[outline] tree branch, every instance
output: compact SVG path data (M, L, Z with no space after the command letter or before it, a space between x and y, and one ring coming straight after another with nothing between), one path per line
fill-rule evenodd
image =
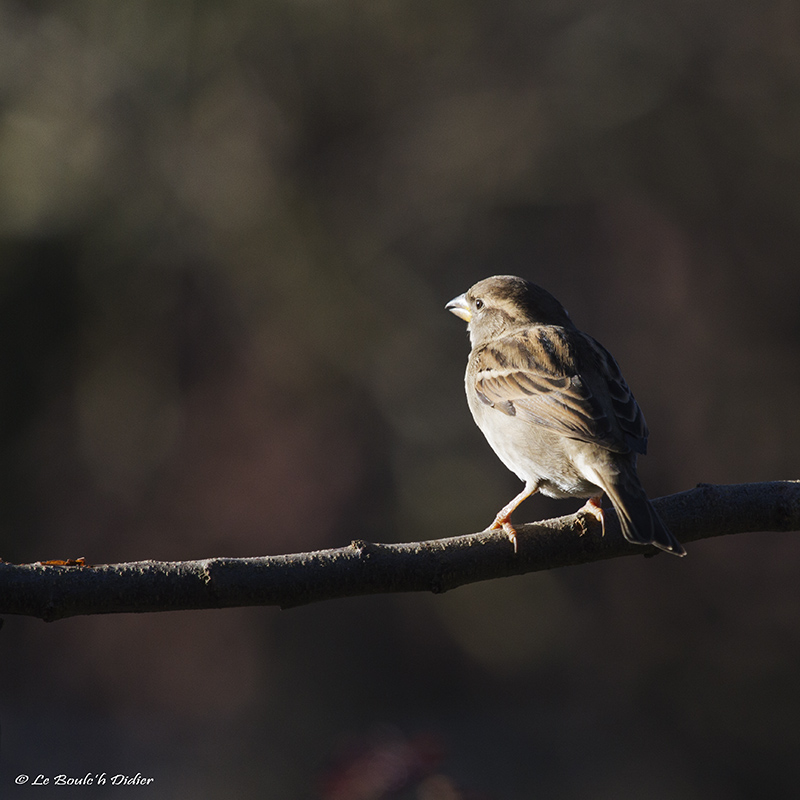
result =
M607 513L607 534L602 537L599 523L589 515L573 515L517 526L519 551L516 555L504 533L495 531L407 544L378 544L356 541L345 547L307 553L257 558L215 558L183 562L148 561L98 566L59 566L39 563L24 565L0 564L0 613L34 616L49 621L77 615L273 605L285 608L334 598L390 592L430 591L438 593L473 582L631 555L652 555L658 551L627 543L620 534L613 513ZM765 483L721 486L700 484L696 489L654 500L657 510L683 544L701 539L751 531L800 531L800 480Z

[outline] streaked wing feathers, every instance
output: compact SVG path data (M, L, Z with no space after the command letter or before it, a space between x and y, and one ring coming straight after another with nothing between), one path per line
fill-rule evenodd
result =
M493 341L474 353L477 395L481 401L510 416L519 416L574 438L596 443L618 452L634 451L643 453L646 445L647 431L644 419L614 360L602 346L584 334L557 326L536 326Z
M618 424L625 436L628 444L633 451L644 455L646 451L647 441L649 433L644 416L625 380L615 359L597 342L586 334L581 334L601 360L612 407Z

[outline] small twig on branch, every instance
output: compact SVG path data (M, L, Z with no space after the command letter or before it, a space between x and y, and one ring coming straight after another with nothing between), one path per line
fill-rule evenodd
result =
M442 592L468 583L624 556L656 553L654 549L629 544L623 539L616 524L609 524L604 537L594 517L573 515L517 526L519 550L517 555L504 532L492 531L430 541L401 544L352 543L347 547L299 554L253 558L215 558L183 562L148 561L87 567L39 564L19 565L0 563L0 613L34 616L49 621L79 615L273 605L285 608L329 599L379 593L421 591ZM668 526L684 544L704 538L753 531L800 531L800 481L775 482L724 486L701 485L691 490L653 501Z

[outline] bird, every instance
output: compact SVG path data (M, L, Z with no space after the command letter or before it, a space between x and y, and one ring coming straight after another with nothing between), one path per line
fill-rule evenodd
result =
M464 380L468 404L475 422L502 463L525 483L524 489L499 511L489 529L503 529L517 550L516 532L510 521L511 513L528 497L538 491L552 498L589 498L582 510L598 518L606 532L602 496L607 496L616 512L624 538L631 543L652 546L679 557L687 552L662 521L646 494L636 472L637 455L646 453L648 429L643 415L614 358L598 341L578 329L561 303L544 288L517 276L501 275L483 279L445 305L446 309L467 322L471 348Z

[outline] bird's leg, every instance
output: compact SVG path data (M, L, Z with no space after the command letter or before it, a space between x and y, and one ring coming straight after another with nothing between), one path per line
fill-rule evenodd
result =
M601 536L605 536L605 524L604 515L601 503L602 499L602 494L589 498L582 508L577 511L578 522L582 529L581 536L588 532L580 515L591 515L601 523Z
M514 552L518 553L518 544L516 532L509 519L514 510L528 497L537 491L538 487L538 482L528 481L522 491L498 512L493 522L489 527L489 530L500 529L501 527L514 547Z

